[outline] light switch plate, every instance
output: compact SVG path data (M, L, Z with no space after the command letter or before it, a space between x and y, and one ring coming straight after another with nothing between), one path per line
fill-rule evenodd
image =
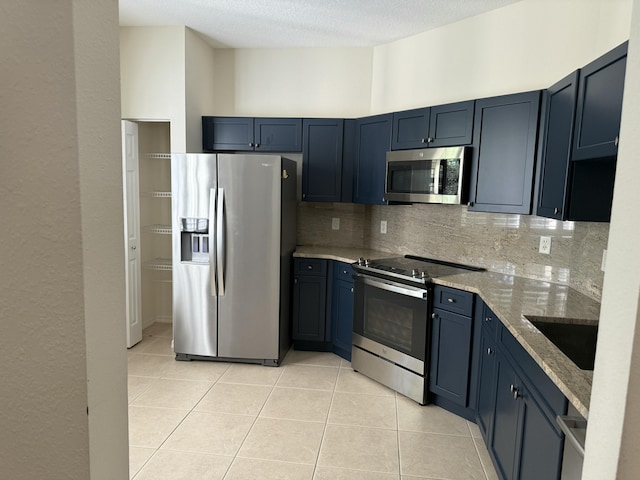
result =
M387 232L387 221L383 220L381 220L380 225L380 233L382 234L386 234Z
M332 220L332 230L339 230L340 228L340 218L333 217Z
M603 252L601 266L601 271L605 272L606 265L607 249L604 249Z

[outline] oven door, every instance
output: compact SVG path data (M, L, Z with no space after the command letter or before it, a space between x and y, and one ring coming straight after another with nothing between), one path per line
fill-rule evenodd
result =
M429 291L425 288L410 286L379 278L356 274L354 278L354 317L353 321L354 343L363 342L358 336L365 340L359 347L369 350L368 345L371 341L400 353L400 359L390 358L393 353L384 348L382 354L396 363L409 367L417 358L423 366L427 355ZM407 362L401 359L406 356L411 357Z

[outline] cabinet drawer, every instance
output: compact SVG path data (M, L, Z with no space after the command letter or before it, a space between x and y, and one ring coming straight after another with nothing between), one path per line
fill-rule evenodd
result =
M472 315L473 305L473 293L436 285L434 289L434 308L438 308L470 317Z
M313 275L326 275L327 271L327 260L319 259L304 259L296 258L294 262L294 271L296 274Z
M351 265L347 263L336 261L335 260L333 264L334 278L337 280L342 280L347 281L352 283L353 279L352 277L354 273Z

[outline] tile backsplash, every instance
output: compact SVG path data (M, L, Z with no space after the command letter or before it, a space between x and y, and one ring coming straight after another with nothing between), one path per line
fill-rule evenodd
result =
M531 215L520 215L474 212L469 212L466 206L452 205L410 205L370 206L354 204L301 202L298 208L297 244L302 245L321 245L343 247L361 247L390 252L392 254L411 254L480 266L492 271L556 283L567 284L586 295L600 301L604 274L601 269L603 250L607 247L609 223L559 221ZM551 236L551 251L549 255L538 253L540 236ZM332 230L332 218L340 218L340 230ZM381 220L387 221L387 234L380 234Z

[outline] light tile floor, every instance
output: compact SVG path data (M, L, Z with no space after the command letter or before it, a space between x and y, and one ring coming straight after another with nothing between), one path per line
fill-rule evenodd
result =
M314 480L390 480L447 479L451 480L496 479L496 475L476 425L433 405L422 406L353 371L349 363L330 353L290 351L279 368L214 362L176 362L171 347L171 327L167 324L155 324L145 330L143 340L128 352L129 378L130 479L139 480L244 480L297 479Z

